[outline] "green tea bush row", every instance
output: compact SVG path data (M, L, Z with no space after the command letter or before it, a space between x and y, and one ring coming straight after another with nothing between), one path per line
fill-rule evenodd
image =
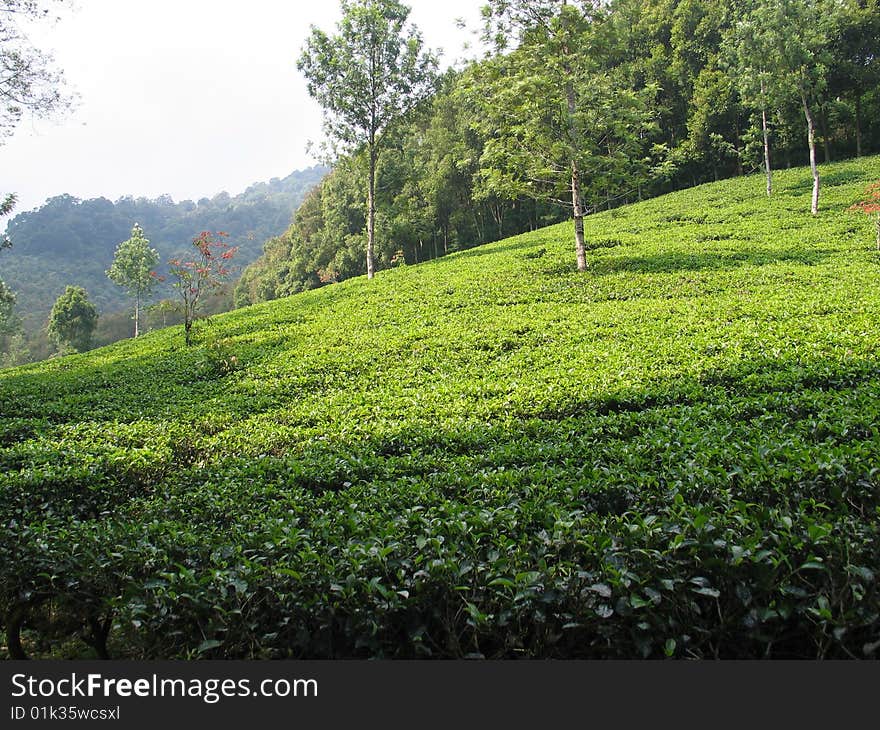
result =
M693 657L875 657L880 647L877 584L880 502L880 269L869 220L846 212L880 171L880 160L873 158L835 166L841 184L829 186L818 218L803 215L807 170L781 171L774 199L765 199L759 177L725 181L589 217L590 272L573 272L568 227L553 227L414 267L404 267L216 317L208 337L185 349L175 328L88 353L0 373L0 622L10 656L110 656L135 658L430 657L688 658Z

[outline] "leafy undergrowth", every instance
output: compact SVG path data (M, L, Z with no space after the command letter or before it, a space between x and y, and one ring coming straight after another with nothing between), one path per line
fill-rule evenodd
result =
M178 327L82 355L0 372L0 599L5 630L33 656L214 657L871 657L880 646L878 589L880 490L880 264L869 219L845 211L880 174L880 157L824 167L822 212L809 216L809 171L780 171L774 198L763 198L760 176L721 182L589 217L590 271L574 272L570 225L553 227L441 259L218 316L201 329L201 345L186 350Z

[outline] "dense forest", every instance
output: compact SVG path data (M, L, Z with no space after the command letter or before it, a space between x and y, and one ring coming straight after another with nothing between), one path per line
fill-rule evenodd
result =
M376 265L380 268L416 263L572 217L567 156L581 164L579 183L584 214L697 184L765 169L808 164L812 135L819 164L880 150L880 57L880 11L877 0L808 3L741 0L615 0L609 3L500 2L487 5L485 39L497 53L438 78L436 93L384 131L376 175ZM264 254L244 272L234 294L238 306L263 301L365 273L368 149L362 147L340 157L333 172L306 199L286 232L266 242ZM544 106L528 110L520 102L541 98ZM576 112L567 120L559 112L569 100ZM577 126L575 138L567 139L566 120ZM570 99L561 93L568 72ZM553 58L563 58L564 69L554 68ZM805 107L813 124L805 123Z
M2 278L16 296L16 310L32 339L38 339L52 304L68 283L83 286L104 316L128 307L125 292L109 280L106 273L118 244L129 237L133 225L138 222L163 260L186 247L192 239L202 230L226 231L239 248L237 258L243 266L258 256L262 242L284 230L289 225L292 214L308 192L327 172L326 168L316 166L289 175L252 185L234 197L224 191L209 198L176 202L166 195L155 199L124 197L112 202L105 198L81 200L66 194L52 198L36 210L19 213L9 220L5 232L14 245L2 255ZM109 340L130 335L128 314L118 317L121 331L115 338L109 331L102 339Z

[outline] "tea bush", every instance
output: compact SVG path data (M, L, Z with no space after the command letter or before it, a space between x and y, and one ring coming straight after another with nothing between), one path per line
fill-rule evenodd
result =
M780 171L774 198L766 199L760 176L715 183L587 218L590 271L575 273L569 225L552 227L417 266L408 266L214 317L211 341L185 349L177 327L87 353L0 372L0 609L10 651L38 656L115 656L135 658L418 657L874 657L880 648L878 588L880 492L880 265L870 220L845 212L880 173L880 157L831 166L820 216L805 216L808 170Z

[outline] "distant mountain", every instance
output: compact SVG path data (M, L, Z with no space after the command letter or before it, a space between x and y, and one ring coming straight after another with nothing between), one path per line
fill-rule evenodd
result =
M163 262L170 256L186 250L194 236L203 230L228 232L230 244L241 246L235 262L242 267L258 257L266 240L280 234L289 226L292 215L310 189L328 172L327 168L317 166L252 185L234 198L226 192L196 201L186 200L176 203L167 195L154 199L124 197L112 202L105 198L81 200L66 194L51 198L40 208L17 215L8 222L6 232L14 245L0 257L0 277L17 294L17 308L30 332L44 325L51 306L68 284L83 286L102 313L124 308L128 302L122 290L110 281L105 273L111 264L116 246L128 238L134 224L139 223Z

